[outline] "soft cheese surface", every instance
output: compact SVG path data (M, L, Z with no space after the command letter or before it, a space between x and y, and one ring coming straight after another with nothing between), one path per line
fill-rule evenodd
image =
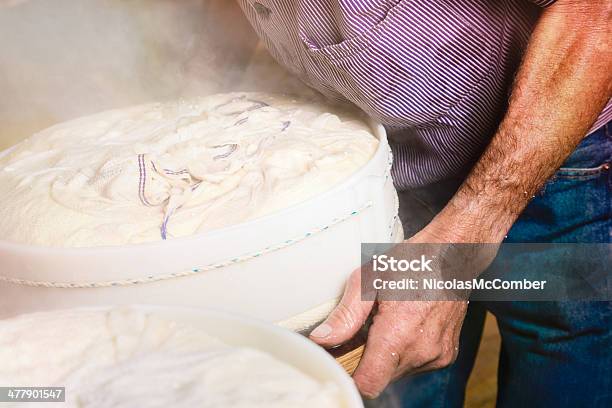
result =
M314 101L295 100L290 97L257 93L231 93L178 102L151 104L106 112L60 124L43 131L21 143L0 158L0 237L15 242L50 246L83 247L147 242L190 235L239 223L297 204L325 191L347 178L368 161L379 144L360 113Z
M290 366L259 350L229 346L198 329L133 309L122 308L105 311L70 310L26 315L0 322L0 386L33 386L50 385L66 387L66 406L71 408L82 407L98 408L125 407L284 407L339 407L338 390L333 384L322 384ZM17 402L18 407L27 406Z

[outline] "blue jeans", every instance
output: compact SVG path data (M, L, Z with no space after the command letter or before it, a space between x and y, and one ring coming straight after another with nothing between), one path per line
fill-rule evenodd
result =
M497 406L502 407L612 407L612 302L472 302L469 307L460 338L460 351L456 362L445 369L404 378L388 388L377 406L426 407L459 407L463 405L466 384L476 356L487 309L496 316L502 340L499 362ZM583 140L555 175L532 201L509 232L506 242L611 243L612 234L612 125L608 124ZM400 193L400 215L404 221L406 236L410 236L424 226L444 206L462 180L450 180L439 184Z

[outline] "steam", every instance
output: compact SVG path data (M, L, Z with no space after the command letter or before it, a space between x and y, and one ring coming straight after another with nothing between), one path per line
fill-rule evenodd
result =
M8 8L9 7L13 7L29 1L30 0L0 0L0 8L4 7Z
M148 102L237 90L252 90L305 92L305 88L274 63L258 43L254 33L234 1L219 0L0 0L0 150L37 131L58 122L108 109Z

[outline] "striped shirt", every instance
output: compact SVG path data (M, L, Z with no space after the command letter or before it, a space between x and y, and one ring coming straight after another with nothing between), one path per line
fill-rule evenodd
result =
M453 176L466 174L487 145L499 124L506 108L511 83L541 8L551 4L556 0L436 0L238 0L248 19L275 59L307 84L333 99L350 101L386 126L395 158L392 173L397 187L401 189L428 184ZM609 102L592 130L612 119L612 107Z

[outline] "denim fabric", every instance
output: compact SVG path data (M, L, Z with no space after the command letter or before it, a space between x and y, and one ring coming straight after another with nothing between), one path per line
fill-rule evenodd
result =
M612 302L471 302L461 334L458 360L448 368L405 378L391 386L374 406L429 407L459 407L463 405L466 384L478 349L486 311L491 311L496 316L502 339L498 377L498 407L612 407ZM551 242L612 243L612 126L608 124L583 140L555 175L532 201L508 234L506 242ZM400 211L407 237L419 230L442 208L455 191L461 180L451 180L429 187L416 189L400 193Z

